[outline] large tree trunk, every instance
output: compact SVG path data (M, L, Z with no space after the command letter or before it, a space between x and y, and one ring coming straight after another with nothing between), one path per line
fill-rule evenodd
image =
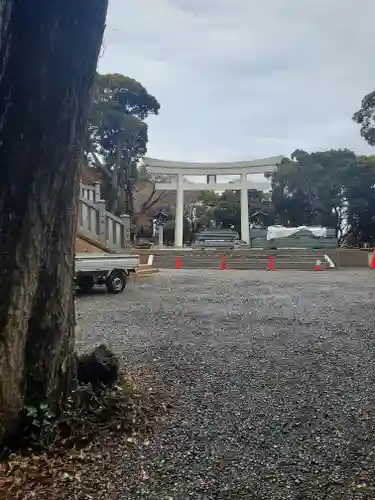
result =
M61 403L69 388L73 371L74 329L73 268L75 216L78 181L77 175L82 141L84 137L92 85L102 39L108 0L0 0L0 285L0 440L16 427L19 413L25 403L36 405L44 401Z

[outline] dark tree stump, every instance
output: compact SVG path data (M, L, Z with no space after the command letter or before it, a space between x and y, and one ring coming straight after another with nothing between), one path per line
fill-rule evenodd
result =
M77 358L77 379L80 384L91 384L94 390L100 389L102 387L111 387L117 382L119 374L119 361L115 355L107 346L102 344L95 349L91 353L83 355Z

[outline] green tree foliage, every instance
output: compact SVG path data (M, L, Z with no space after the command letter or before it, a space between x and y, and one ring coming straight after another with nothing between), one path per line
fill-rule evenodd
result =
M353 120L360 125L360 131L361 135L371 146L375 146L375 90L365 96L362 101L360 110L354 113Z
M115 213L128 212L133 218L134 212L133 187L138 175L137 165L139 160L147 152L148 128L144 120L151 114L158 114L160 107L158 102L140 83L133 79L119 74L98 75L97 75L93 93L93 103L88 132L90 137L90 141L98 152L104 156L111 173L111 179L107 179L103 187L104 194L109 202L109 209Z
M348 150L333 150L322 152L308 153L298 149L292 155L291 159L285 158L277 171L272 176L272 202L275 209L277 222L286 226L318 225L335 228L338 235L345 239L349 235L354 243L375 241L375 162L374 157L358 157L352 152Z
M356 167L351 170L346 186L347 206L347 219L350 239L356 243L375 243L375 156L364 156L359 158Z
M356 172L357 159L354 153L348 150L333 150L322 152L308 153L302 150L296 150L289 159L284 159L280 167L272 176L272 201L279 223L291 226L310 225L319 225L336 228L337 234L342 226L347 198L347 187L352 175Z

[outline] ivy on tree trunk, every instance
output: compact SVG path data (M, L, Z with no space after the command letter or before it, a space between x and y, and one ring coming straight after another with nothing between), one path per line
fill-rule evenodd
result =
M62 403L70 388L74 372L74 326L75 322L73 289L75 212L78 193L78 172L90 101L90 91L94 77L103 34L108 0L0 0L0 283L0 440L16 428L20 411L25 404L37 405L42 402Z

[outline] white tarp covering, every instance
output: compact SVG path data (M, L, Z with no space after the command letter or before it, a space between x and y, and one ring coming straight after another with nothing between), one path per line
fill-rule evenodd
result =
M302 226L291 228L292 227L276 226L269 226L267 233L267 240L272 240L278 238L283 238L288 237L297 233L303 230L311 232L315 237L326 237L326 232L327 232L325 227L315 226L310 227L306 226Z

